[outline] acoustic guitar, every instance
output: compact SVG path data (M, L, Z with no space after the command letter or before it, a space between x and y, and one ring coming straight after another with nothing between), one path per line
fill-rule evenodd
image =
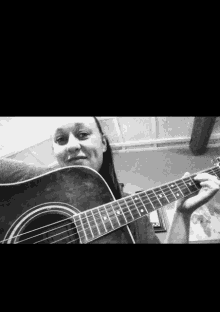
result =
M82 166L73 166L58 169L29 180L17 183L9 184L0 184L0 243L5 244L75 244L100 243L105 242L106 238L120 231L130 223L143 217L154 211L179 199L197 194L200 189L199 183L194 180L195 174L189 176L169 183L116 200L104 179L95 170ZM220 179L220 158L218 157L213 167L203 171L216 176ZM131 242L134 242L131 236Z

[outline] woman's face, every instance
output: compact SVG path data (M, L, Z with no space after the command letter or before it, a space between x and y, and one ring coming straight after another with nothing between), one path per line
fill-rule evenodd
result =
M53 135L53 148L54 154L58 162L61 167L78 165L87 166L97 171L99 171L102 165L103 159L103 154L107 148L106 139L100 133L95 120L93 117L60 117L55 131Z

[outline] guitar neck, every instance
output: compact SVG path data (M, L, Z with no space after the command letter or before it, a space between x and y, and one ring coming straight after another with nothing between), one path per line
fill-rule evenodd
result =
M124 226L149 214L150 213L159 209L178 200L178 199L197 194L201 188L199 183L194 180L194 177L198 174L193 174L186 178L179 179L167 184L146 191L142 191L137 193L112 202L81 213L75 216L74 219L78 232L81 243L88 243ZM205 172L216 176L220 179L220 168L216 166L201 172Z

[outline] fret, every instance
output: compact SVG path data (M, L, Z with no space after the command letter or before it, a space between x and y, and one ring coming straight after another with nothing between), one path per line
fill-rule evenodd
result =
M154 190L151 190L146 192L148 196L148 197L150 200L155 210L156 209L161 208L162 206L158 199L157 198L156 194L152 191Z
M74 215L73 217L75 225L76 226L78 235L79 235L80 241L82 244L85 243L87 243L87 239L82 225L79 215Z
M195 182L192 178L188 177L189 178L184 178L184 180L187 185L187 186L191 192L192 193L196 192L199 188L195 183Z
M92 240L93 239L93 235L91 230L89 226L88 219L87 221L86 214L84 213L82 213L78 216L80 216L82 224L84 228L85 232L86 235L88 240Z
M127 205L130 210L130 212L134 220L138 219L140 216L140 214L132 198L133 197L131 197L124 198L125 201Z
M108 215L104 207L100 207L99 210L100 213L105 227L107 232L109 232L113 230L115 229L112 226L111 221L110 223Z
M210 173L213 175L217 177L218 179L218 175L214 172L215 173ZM213 169L213 171L214 171L214 170Z
M206 171L203 173L208 173L208 174L216 176L215 170L214 169L210 169Z
M200 182L199 181L195 181L194 178L196 175L193 175L191 178L191 180L195 186L196 187L196 191L200 190L201 189Z
M99 211L96 207L96 209L93 209L91 210L95 220L96 220L96 223L98 228L101 235L105 235L106 234L106 230L103 224L102 218L101 217L99 213Z
M215 168L215 172L216 172L218 178L220 179L220 169L219 168Z
M176 202L176 198L175 196L167 185L165 185L161 187L161 189L165 195L169 202L170 203L174 202L175 200Z
M156 195L162 206L164 206L168 204L169 204L169 202L165 195L160 187L159 187L155 189L154 190L154 191Z
M178 190L179 190L181 197L184 197L184 194L178 184L178 181L180 180L174 182L174 183Z
M134 220L134 217L133 217L129 208L125 200L123 199L122 198L119 202L121 207L122 207L123 212L128 222L130 222Z
M92 215L92 217L94 220L96 226L97 232L98 230L98 235L101 235L98 224L97 223L96 218L95 218L92 210L90 210Z
M185 186L187 189L189 193L190 195L191 193L191 191L188 186L186 182L185 183L185 179L182 179L182 180L185 185Z
M184 183L183 180L178 180L180 181L176 181L176 183L184 196L190 195L191 193L190 191Z
M101 233L99 233L97 225L91 211L89 210L87 211L86 212L88 221L90 225L93 235L95 238L100 236L98 235Z
M142 216L146 215L146 212L145 207L138 194L134 195L136 196L132 196L132 199L135 204L136 207L138 211L140 216Z
M210 174L214 175L213 174L218 178L220 177L217 173L217 169L216 171L217 168L209 170L212 172Z
M141 215L139 210L142 205L141 203L140 205L140 199L138 202L138 198L135 194L135 197L134 194L131 198L132 202L134 205L136 209L137 214L138 212L138 217L137 217L138 219Z
M183 195L179 190L175 184L176 183L171 183L169 184L168 185L168 186L172 192L176 199L177 201L178 199L183 197Z
M126 224L127 224L125 217L124 217L120 207L117 202L113 202L112 205L112 206L114 210L115 214L117 217L121 226L125 225Z
M98 209L98 213L101 221L102 223L101 222L102 226L104 226L105 233L109 232L108 231L106 227L105 223L103 219L100 211L100 206Z
M114 229L116 229L120 227L120 224L116 216L113 208L111 204L106 204L108 205L105 205L106 210L108 214L109 218L111 221Z
M147 211L147 213L149 213L155 210L153 205L149 199L145 191L144 193L140 193L138 194L144 204L145 207Z
M169 187L164 186L166 187L160 187L160 190L163 192L160 194L164 194L164 197L167 201L169 205L172 201L176 200L175 199L174 196L171 194L169 189L167 188Z
M139 212L140 212L142 216L147 214L145 213L147 212L148 214L148 212L140 195L138 193L138 197L140 198L140 204L141 204ZM143 208L144 206L144 210Z
M91 240L96 237L94 236L92 228L90 222L89 223L88 212L86 211L85 210L86 220L87 218L86 222L87 220L87 225L89 225L89 228L86 230L89 232L89 236L87 235L90 240ZM90 232L91 234L91 239L90 236Z
M126 223L128 223L128 218L127 220L126 214L124 208L125 204L121 201L117 201L117 203L120 208Z
M105 205L102 207L104 207L106 214L107 215L112 228L112 229L116 229L115 228L113 224L110 216Z

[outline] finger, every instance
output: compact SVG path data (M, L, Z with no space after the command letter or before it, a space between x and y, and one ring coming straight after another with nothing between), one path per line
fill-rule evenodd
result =
M184 206L186 209L190 209L193 207L195 208L192 210L195 210L205 204L214 197L217 192L219 191L220 187L215 182L208 180L210 181L201 182L200 184L202 188L201 189L199 193L195 196L188 199L184 202Z
M203 183L210 182L214 183L217 187L220 187L220 180L216 179L218 178L213 177L212 178L206 179L199 179L195 181L199 182L200 185L205 185L200 183Z
M213 181L205 181L200 183L201 187L208 189L210 189L210 191L214 191L215 192L219 190L220 188L219 184L218 184Z
M187 172L183 175L183 178L190 176L190 174L191 173Z
M176 207L181 206L188 197L184 197L186 198L181 198L178 200L177 200L175 205ZM189 172L187 172L183 175L182 179L187 177L191 175Z
M194 177L194 180L203 181L207 180L220 181L215 175L213 175L206 173L201 173L197 175Z

